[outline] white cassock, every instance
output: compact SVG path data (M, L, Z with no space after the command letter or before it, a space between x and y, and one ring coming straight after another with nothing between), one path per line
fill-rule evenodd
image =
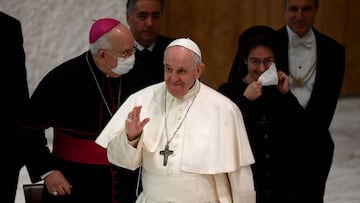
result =
M95 143L107 148L108 160L118 166L134 170L142 165L143 191L135 203L158 203L162 202L189 203L217 202L226 203L255 203L255 194L252 174L250 166L254 161L241 113L237 106L228 98L197 80L193 88L182 99L177 99L167 92L165 83L163 82L150 86L131 95L119 109L98 137ZM125 121L130 111L137 105L142 105L140 119L151 118L145 126L136 147L132 146L127 139L125 128ZM159 153L164 150L167 140L170 140L168 148L174 152L168 158L166 167L164 165L164 156Z

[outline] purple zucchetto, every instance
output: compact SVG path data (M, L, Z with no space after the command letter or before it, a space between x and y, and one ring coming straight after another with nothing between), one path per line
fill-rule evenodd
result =
M89 33L89 40L90 44L94 43L95 42L102 36L120 23L121 22L117 20L112 18L103 18L95 21L92 26Z

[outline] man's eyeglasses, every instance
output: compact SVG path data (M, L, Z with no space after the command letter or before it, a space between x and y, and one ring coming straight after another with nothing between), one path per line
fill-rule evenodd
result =
M274 58L270 57L271 58L266 58L262 60L258 58L250 58L249 57L248 62L258 67L260 67L262 63L263 65L264 63L265 68L266 67L272 66L270 65L274 62Z
M136 50L136 46L134 46L134 47L125 51L121 53L113 50L107 49L103 49L106 51L115 53L115 55L113 54L109 54L115 57L126 58L134 54L135 54Z

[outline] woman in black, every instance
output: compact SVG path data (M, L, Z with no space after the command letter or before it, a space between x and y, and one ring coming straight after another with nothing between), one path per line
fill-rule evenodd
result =
M274 37L274 29L264 26L254 26L244 31L240 36L238 49L230 75L228 82L221 85L219 91L235 102L242 111L249 139L255 158L255 164L252 165L255 187L257 195L257 203L289 203L296 202L296 196L299 194L296 188L297 179L296 165L301 163L296 163L298 147L296 139L301 138L294 136L296 129L292 127L296 123L292 123L292 117L301 115L302 111L297 100L289 90L288 83L288 76L281 71L276 71L271 75L277 84L266 84L258 79L278 59L279 55Z

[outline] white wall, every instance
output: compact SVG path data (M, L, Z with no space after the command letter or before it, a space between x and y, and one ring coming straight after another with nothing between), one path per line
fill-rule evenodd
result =
M24 47L26 54L26 61L30 93L32 93L41 78L51 69L63 62L71 58L80 54L88 49L88 32L92 23L92 20L104 17L112 17L118 19L127 25L125 17L125 10L126 0L34 0L0 0L0 10L20 20L22 24L24 43Z

